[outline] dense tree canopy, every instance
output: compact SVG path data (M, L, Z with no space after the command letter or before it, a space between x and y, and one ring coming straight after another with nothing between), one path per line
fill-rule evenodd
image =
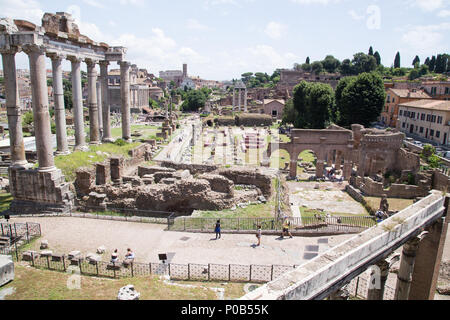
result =
M382 78L375 72L370 73L362 73L355 77L349 79L345 78L341 79L338 85L339 89L336 99L339 116L338 123L344 126L349 126L356 123L366 126L369 126L371 122L376 121L381 112L385 102L385 97L386 95Z
M288 114L285 119L286 122L291 115L296 117L288 122L292 122L296 128L324 129L331 119L331 111L334 106L334 94L331 86L321 83L314 83L303 81L294 88L293 97L293 106L294 110L290 110L288 105Z
M341 63L340 61L333 56L332 55L328 55L322 62L323 67L327 72L332 73L336 72L339 67Z
M199 109L204 107L209 95L207 91L211 89L203 88L202 89L196 90L191 90L187 91L186 98L181 107L182 107L183 111L198 111Z

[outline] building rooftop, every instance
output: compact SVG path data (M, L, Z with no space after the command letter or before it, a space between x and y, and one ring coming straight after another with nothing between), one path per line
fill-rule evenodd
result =
M440 100L430 100L426 99L424 100L420 100L409 102L399 104L399 106L418 108L430 109L431 110L450 111L450 101Z
M415 91L407 89L396 89L390 88L389 90L391 91L398 96L402 98L408 98L427 99L431 99L431 98L427 93L422 90L415 90Z
M264 104L267 104L272 102L275 101L279 102L279 103L284 105L285 104L285 100L283 99L264 99Z

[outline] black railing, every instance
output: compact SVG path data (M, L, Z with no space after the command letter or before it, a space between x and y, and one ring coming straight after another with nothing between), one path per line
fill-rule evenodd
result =
M377 224L372 216L347 216L343 217L339 216L321 217L288 217L290 231L297 232L308 232L347 233L360 232ZM281 231L283 227L283 219L267 218L220 218L221 228L222 231L256 231L259 224L263 231ZM168 221L168 230L175 231L200 232L213 232L218 218L184 217L179 217L175 218L171 217Z
M41 229L40 224L36 223L0 223L0 254L4 254L11 255L16 258L17 262L19 259L19 252L20 248L25 242L28 243L33 239L41 236Z
M140 263L134 262L126 266L120 263L113 264L105 261L90 261L86 259L75 259L69 260L66 255L50 256L43 256L38 254L34 254L31 259L27 259L28 263L33 267L51 270L55 271L66 272L69 266L72 266L71 273L75 268L83 275L113 278L119 278L142 277L153 275L169 275L172 280L217 281L244 282L254 282L263 283L271 281L283 274L296 268L296 265L263 265L211 264L196 264L192 263L186 264L164 263Z

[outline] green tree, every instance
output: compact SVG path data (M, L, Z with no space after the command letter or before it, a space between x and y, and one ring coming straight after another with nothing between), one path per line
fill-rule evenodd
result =
M311 72L312 68L311 64L307 63L305 63L301 65L301 69L306 72Z
M436 61L436 56L432 56L432 57L429 64L429 70L430 72L434 72L435 71Z
M334 109L332 113L332 120L336 123L341 123L341 116L339 108L342 104L342 93L345 88L353 81L357 78L354 76L346 76L348 77L341 78L335 90L335 103L336 107Z
M348 76L353 74L353 70L352 61L351 63L350 59L346 59L344 60L343 60L339 69L341 74L345 76Z
M24 126L24 127L29 125L34 122L33 121L34 117L33 118L33 113L32 111L28 111L24 113L22 117L22 126Z
M339 80L347 82L344 89L340 88L339 100L337 103L337 108L340 117L339 124L348 127L352 124L360 124L365 126L369 126L371 122L376 121L380 114L384 105L386 96L383 80L377 72L363 73L350 80L344 79Z
M374 54L372 46L370 46L368 54L369 56L373 56Z
M204 107L207 100L207 96L204 91L200 90L190 90L187 94L186 99L181 106L184 111L198 111L199 109Z
M415 65L420 64L420 58L416 55L412 63L412 64L414 67L415 69L416 67L417 66Z
M323 129L329 123L330 119L331 110L334 104L334 94L332 88L327 84L302 81L294 88L293 95L293 105L296 112L288 110L289 114L287 117L291 118L295 116L295 120L289 119L293 123L296 128L308 128Z
M353 68L352 66L353 71L352 73L356 75L365 72L371 72L375 70L376 70L377 65L375 57L367 55L363 53L356 53L353 58L352 63Z
M251 72L245 72L247 73L243 73L242 76L241 74L242 80L244 83L248 83L252 77L253 75L253 73Z
M430 62L430 58L428 57L427 57L424 63L426 65L429 67Z
M409 74L408 77L409 80L414 80L420 77L420 74L418 69L416 68L414 69L412 69Z
M341 63L340 61L333 56L331 55L327 55L325 59L321 62L323 66L323 67L327 72L332 73L336 72L336 71L339 67Z
M394 60L394 68L399 68L401 67L401 63L400 54L398 51L397 53Z
M420 67L419 72L419 76L423 76L428 74L429 73L429 69L428 65L424 64Z
M305 63L309 65L310 64L310 60L309 55L306 59Z
M293 99L289 99L286 103L283 110L282 124L284 125L287 124L291 124L295 125L295 123L299 118L298 111L294 108Z
M311 64L312 71L316 74L320 74L323 70L324 68L322 63L318 61L316 61Z
M374 54L374 58L376 59L376 62L378 66L381 65L381 57L378 51L377 50Z

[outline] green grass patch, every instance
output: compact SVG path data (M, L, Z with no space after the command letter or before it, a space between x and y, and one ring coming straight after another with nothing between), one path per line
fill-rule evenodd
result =
M132 149L140 145L142 143L136 142L120 146L110 143L106 143L98 145L93 145L89 146L90 151L75 151L68 155L55 156L55 164L57 168L61 169L67 181L72 181L76 178L75 171L81 167L89 167L95 163L104 161L108 156L104 154L96 154L99 151L113 155L128 157L128 152Z
M0 191L0 212L8 209L13 199L12 195L10 193L6 193L4 190Z
M225 297L228 299L235 299L245 294L242 283L231 283L223 284L215 282L191 282L178 281L175 283L182 284L189 284L199 286L194 288L188 287L173 286L165 283L156 276L127 278L121 279L107 279L85 276L81 276L80 289L71 289L67 288L67 283L71 274L61 272L45 270L28 267L15 263L15 280L1 288L3 289L12 287L16 290L14 293L5 297L6 300L116 300L118 289L131 283L141 295L140 300L216 300L217 296L215 292L211 290L205 290L204 287L221 287L225 289Z

